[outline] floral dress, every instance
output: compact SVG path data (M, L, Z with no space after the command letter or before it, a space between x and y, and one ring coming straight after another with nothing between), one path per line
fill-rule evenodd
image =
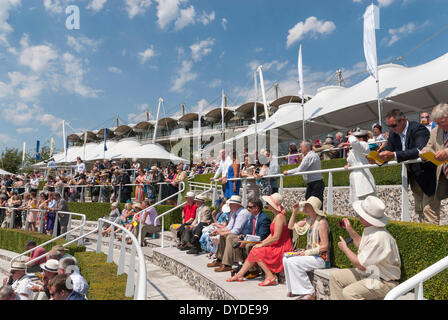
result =
M202 235L200 239L201 248L206 251L212 253L216 253L216 247L217 241L215 240L219 239L219 235L211 237L210 235L216 228L215 226L211 226L203 229L203 231ZM222 212L219 216L217 222L219 224L229 223L231 213L229 212Z

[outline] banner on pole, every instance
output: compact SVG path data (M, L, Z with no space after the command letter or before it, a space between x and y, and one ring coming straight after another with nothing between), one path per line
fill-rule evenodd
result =
M41 141L37 140L36 149L36 154L35 158L37 162L38 161L40 160L40 151L39 153L40 146L40 142Z
M367 65L367 70L372 77L378 82L377 51L376 45L375 22L375 5L371 4L366 10L364 17L364 52Z

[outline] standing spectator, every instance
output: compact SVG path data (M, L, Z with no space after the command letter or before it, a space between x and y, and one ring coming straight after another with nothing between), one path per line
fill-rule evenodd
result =
M299 152L297 148L297 145L293 142L292 141L289 145L288 159L287 163L290 164L299 164L300 162Z
M224 180L222 179L227 177L228 170L231 165L232 167L232 160L228 155L226 158L226 152L223 148L220 152L221 159L219 163L218 169L216 170L215 174L211 180L215 180L218 179L219 175L222 174L222 177L218 180L222 181ZM223 182L222 185L222 190L225 190L227 187L225 182Z
M83 295L73 290L73 286L67 286L67 282L70 278L70 276L66 274L59 274L53 278L49 283L49 292L51 297L55 300L86 300Z
M340 148L338 155L338 158L345 158L344 154L343 143L347 141L344 138L344 134L341 132L337 132L335 136L335 144L337 148Z
M391 129L387 145L379 155L384 162L395 160L400 163L409 160L418 159L420 151L427 145L430 135L429 131L423 125L416 122L408 121L403 113L399 109L394 109L386 115L387 124ZM436 187L436 172L437 168L432 162L407 164L408 177L415 201L415 211L419 218L420 222L424 222L435 224L439 224L440 218L440 202L435 195Z
M30 176L30 184L31 192L36 191L34 192L38 193L39 181L39 180L35 174L33 173L31 173Z
M288 227L291 230L295 230L298 235L307 235L307 241L306 250L300 250L290 255L283 256L283 262L285 273L287 292L287 297L300 296L299 300L315 300L315 290L310 281L307 272L316 269L323 269L330 263L329 226L323 211L319 209L322 206L320 200L315 197L311 197L307 201L294 205L293 210ZM304 212L308 217L295 224L296 215L299 211L299 207L302 207Z
M241 170L241 174L240 174L242 178L249 178L246 181L247 198L254 198L258 199L260 196L260 189L256 182L255 170L255 166L250 164L249 156L247 155L245 156L244 157L244 163Z
M430 138L427 144L421 152L422 153L429 152L433 152L437 161L448 161L448 104L443 103L436 106L432 112L432 118L437 124L434 130L431 131ZM436 198L440 201L448 197L448 164L444 164L437 167L436 176L437 183ZM439 219L438 217L428 217L428 220L438 224Z
M330 286L331 300L372 300L383 299L389 291L396 287L401 276L401 261L396 241L387 230L386 226L388 219L385 215L385 204L377 197L369 196L364 200L353 203L353 208L359 216L364 229L362 236L359 236L352 227L348 219L343 219L344 226L353 241L353 243L358 249L357 255L349 249L345 241L341 236L338 246L356 268L348 269L341 269L332 271L330 275Z
M303 160L299 167L288 171L284 171L284 175L288 175L300 172L312 171L321 170L321 163L320 158L317 153L311 150L311 142L304 141L300 146L302 152L304 156ZM303 179L307 184L305 198L306 201L312 196L317 197L323 204L323 194L325 187L321 173L315 173L313 174L307 174L303 175Z
M54 192L50 192L49 195L45 209L47 209L48 210L47 215L46 231L51 234L54 228L54 225L56 217L56 209L55 211L56 201Z
M379 146L378 152L380 152L386 147L387 143L387 142L383 140L388 140L382 132L382 126L378 124L374 124L373 127L373 137L375 141L384 141L380 143Z
M371 195L376 195L376 186L374 178L369 169L359 169L350 171L349 182L350 180L350 204L358 200L362 200ZM370 153L370 148L366 141L368 140L367 131L362 130L360 131L353 132L349 139L352 149L347 158L348 165L344 167L347 171L351 167L366 165L369 163L365 156Z
M57 214L58 222L58 228L57 233L58 235L66 233L68 231L67 229L70 216L69 214L63 213L64 212L70 212L69 207L67 202L60 194L55 192L54 194L56 203L54 209L56 212L60 212Z
M228 282L232 282L236 281L241 282L245 274L257 263L265 273L265 280L257 285L262 286L266 286L277 285L279 279L272 273L280 273L283 269L282 259L285 252L289 252L292 251L292 245L291 236L286 219L286 212L282 204L283 199L281 195L277 193L270 196L263 196L263 200L266 202L269 209L274 215L274 219L270 226L270 234L265 240L254 246L239 272L234 276L227 280Z
M231 271L234 262L242 261L241 251L234 251L233 247L240 239L240 235L243 235L251 218L251 214L242 205L240 196L234 195L226 203L229 205L232 215L228 224L226 227L222 227L211 233L211 236L220 235L216 253L216 260L213 262L208 264L207 267L216 267L214 272L224 272Z
M17 295L20 300L28 300L32 299L31 280L29 276L25 272L26 267L23 262L15 261L12 265L10 269L10 280L12 280L12 283L8 283L8 278L3 279L3 285L11 285L12 289Z
M46 262L46 257L45 257L46 252L45 248L41 247L39 247L30 253L30 258L27 260L29 261L33 260L41 256L45 256L42 258L30 264L28 264L27 269L28 273L41 272L42 272L42 267L41 269L40 265ZM36 242L33 240L29 240L26 245L25 247L25 251L27 251L33 249L37 246Z
M279 166L277 157L273 156L268 148L265 152L265 155L269 165L269 175L276 175L281 173L280 170L280 166ZM270 183L271 187L272 193L278 193L278 182L279 178L269 178Z
M125 169L121 169L120 172L119 182L121 193L120 191L121 195L120 202L123 203L130 201L132 192L132 186L129 186L131 183L129 175Z
M239 178L240 176L240 167L237 160L236 152L233 152L233 159L232 164L228 167L228 171L225 179L223 179L223 184L227 185L224 191L224 197L225 199L229 199L234 195L239 195L239 191L241 186L241 182L240 180L234 181L228 181L227 179L235 178Z
M37 224L38 214L39 216L38 206L39 204L37 199L37 195L35 191L32 191L30 195L31 198L27 205L28 211L27 217L28 223L29 231L36 232L38 231Z
M427 112L423 112L420 116L420 123L423 125L431 132L431 131L435 126L435 124L432 120L431 122L431 117L429 113Z
M144 189L146 181L146 176L144 170L140 168L141 169L137 169L138 171L138 175L136 178L135 182L137 185L135 189L135 194L136 202L142 202L145 198L145 194Z
M86 297L88 293L89 286L87 282L84 278L80 273L79 269L75 262L72 258L67 258L59 261L58 268L58 274L65 274L69 276L72 282L73 286L73 291L74 291Z
M75 178L76 178L80 175L86 172L86 168L85 164L81 159L80 157L77 157L77 164L75 166Z

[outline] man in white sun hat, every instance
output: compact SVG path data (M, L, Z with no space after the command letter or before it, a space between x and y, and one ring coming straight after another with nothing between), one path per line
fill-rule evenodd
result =
M348 248L345 240L341 236L338 245L348 258L356 268L348 269L341 269L332 272L330 278L330 286L331 300L372 300L383 299L390 290L397 286L401 275L401 262L397 245L395 240L392 236L386 229L388 219L385 215L385 204L378 198L373 196L369 196L364 200L353 202L353 208L359 216L360 221L364 227L362 237L353 229L348 219L343 219L344 226L352 239L354 244L358 249L357 255Z

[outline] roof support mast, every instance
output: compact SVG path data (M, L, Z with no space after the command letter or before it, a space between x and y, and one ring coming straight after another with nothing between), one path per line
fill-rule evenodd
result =
M155 126L154 131L152 143L155 144L157 132L158 126L159 117L160 113L160 109L163 102L163 99L161 98L159 98L158 108L157 113Z

